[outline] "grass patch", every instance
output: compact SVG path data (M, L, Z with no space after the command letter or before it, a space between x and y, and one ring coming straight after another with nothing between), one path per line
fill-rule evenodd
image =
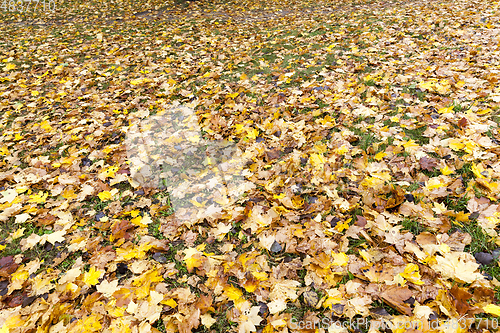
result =
M404 218L401 224L403 228L403 230L407 230L413 234L418 235L423 232L428 230L416 219Z
M465 196L457 198L454 198L449 195L447 195L444 200L443 202L446 206L448 209L453 210L457 212L466 211L466 209L469 199Z
M460 228L463 232L467 232L471 236L472 240L471 244L470 244L465 247L465 251L473 254L479 252L490 252L496 248L497 246L492 242L492 238L486 234L482 228L475 220L461 224L464 225Z
M427 128L427 126L423 126L418 128L410 130L405 128L404 131L406 135L407 136L421 145L428 144L429 142L429 138L427 137L422 136L422 135L425 131Z
M365 132L358 128L351 128L351 130L360 138L351 145L356 146L365 151L374 144L380 142L380 140L371 132Z

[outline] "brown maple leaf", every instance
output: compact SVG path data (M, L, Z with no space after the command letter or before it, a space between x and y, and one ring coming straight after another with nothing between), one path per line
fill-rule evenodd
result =
M419 163L422 169L429 171L433 171L435 167L436 167L438 163L436 159L432 158L429 158L425 156L421 158L420 157Z

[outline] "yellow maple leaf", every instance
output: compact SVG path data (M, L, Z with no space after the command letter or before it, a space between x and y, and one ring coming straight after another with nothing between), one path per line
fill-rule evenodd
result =
M103 280L100 284L96 286L97 291L108 297L113 294L113 293L119 289L118 286L118 280L116 280L109 282L107 280Z
M381 152L377 153L374 157L375 160L380 161L384 158L383 157L387 156L388 154L384 152Z
M5 69L6 70L8 71L16 68L16 65L13 63L7 63Z
M443 187L446 186L442 183L441 182L439 178L432 178L427 181L426 188L430 191L437 188Z
M202 266L203 262L202 258L200 254L197 254L185 259L186 267L189 273L193 272L194 268L196 268Z
M498 317L500 317L500 306L498 306L493 304L489 304L484 307L483 308L484 311L488 313L492 314Z
M160 303L170 306L171 308L175 308L177 306L177 302L173 299L169 299Z
M86 285L91 286L95 285L100 281L98 281L101 276L103 272L97 269L93 266L92 266L89 271L90 272L86 272L83 277L83 281Z
M419 272L419 268L416 264L412 263L409 263L405 268L403 273L399 274L406 279L408 281L417 285L423 285L424 283L425 282L421 281L421 277Z
M0 146L0 156L4 156L9 154L9 151L7 147L6 146L2 146L1 148Z
M41 128L48 132L52 131L53 129L50 125L48 121L47 120L40 122L40 128Z
M259 131L257 129L253 128L254 129L247 129L247 137L250 139L256 139L259 134Z
M25 322L22 318L20 314L16 314L8 317L5 321L1 329L0 328L0 333L7 332L12 332L15 328L17 328L22 327ZM10 330L11 327L13 330Z
M135 225L139 226L140 227L146 227L148 226L141 223L142 218L140 215L136 217L129 221Z
M465 146L465 144L463 144L461 139L449 139L448 144L449 147L454 150L457 151L464 148Z
M456 221L461 222L465 222L469 220L469 213L468 213L461 212L457 213L455 217Z
M183 251L185 255L184 260L187 268L190 273L195 269L193 268L201 267L203 264L206 258L201 256L202 255L199 249L195 248L188 248Z
M423 81L419 83L418 86L421 90L424 90L433 91L434 86L434 82L430 81Z
M500 188L500 184L497 182L489 182L485 179L476 179L477 182L488 189L488 190L494 194L496 194L499 192ZM491 199L490 197L490 200L497 200L495 199Z
M446 94L450 92L450 90L451 86L449 81L447 80L443 80L438 83L435 84L435 89L437 93L442 94Z
M111 178L115 178L115 174L118 170L118 167L116 166L111 166L109 167L100 173L99 174L99 178L102 179Z
M265 272L251 272L251 273L255 278L256 279L260 281L264 281L268 280L268 274Z
M349 219L343 222L339 222L335 227L339 232L341 232L348 229L349 227L349 223L352 219L353 218L349 218Z
M145 82L145 79L134 79L136 80L131 80L130 83L133 87L134 86L139 85Z
M244 124L241 124L239 123L234 125L235 129L235 133L237 134L241 134L245 129L245 128Z
M119 248L117 248L116 251L117 255L121 258L128 260L135 258L139 259L143 259L146 255L147 251L153 246L149 243L145 243L138 247L125 248L127 249Z
M373 260L373 256L368 252L364 250L359 250L359 253L364 260L369 263L371 263Z
M230 300L235 301L239 300L243 295L243 292L237 288L231 285L229 285L223 289L226 295Z
M24 232L26 228L20 228L16 230L12 235L13 236L11 236L13 240L14 240L23 236L24 234Z
M86 318L82 321L79 321L77 325L80 329L80 331L85 332L97 332L101 330L102 326L97 316L93 315Z
M132 219L131 222L136 225L140 227L148 227L146 226L152 222L152 221L149 215L146 213L143 217L139 215Z
M444 175L448 175L453 173L455 171L451 170L447 165L445 167L440 169L441 173Z
M474 281L484 279L484 277L478 270L479 265L471 254L464 252L451 252L443 254L445 256L435 256L435 263L431 263L428 265L437 272L441 274L446 278L466 283L473 283Z
M404 143L403 146L405 149L405 151L410 153L417 149L419 147L421 147L413 140L411 139Z
M247 262L251 260L255 259L255 258L258 254L255 252L246 252L242 254L241 254L239 258L238 259L245 268L247 263Z
M345 266L348 264L349 260L348 256L344 253L342 252L340 253L332 253L333 261L333 263L331 264L338 266Z
M333 305L341 303L343 299L343 296L341 292L337 289L331 289L327 290L327 297L325 301L324 301L322 305L323 307L332 309Z
M22 266L18 268L16 272L11 275L11 278L13 282L23 282L27 280L29 276L29 272L23 267L25 266Z
M481 163L477 164L479 165L473 164L472 163L471 170L477 178L481 178L485 179L486 177L481 173L485 172L485 170Z
M484 115L488 113L492 112L492 109L488 108L477 112L475 113L478 115Z
M62 194L62 197L69 200L73 199L77 197L77 193L76 195L73 189L65 189Z
M349 150L347 146L346 145L342 145L342 146L334 150L334 152L340 155L345 155Z
M131 211L123 214L130 214L133 218L138 216L139 214L140 216L140 210L133 210Z
M319 167L323 166L325 162L325 158L321 155L313 153L310 157L311 164L315 167Z
M102 201L106 201L111 199L112 197L112 196L110 192L111 191L103 191L99 193L98 192L98 196L101 200Z
M36 194L32 195L29 196L30 200L29 198L28 202L33 202L39 204L45 203L46 200L48 196L48 193L43 193L43 191L41 191Z

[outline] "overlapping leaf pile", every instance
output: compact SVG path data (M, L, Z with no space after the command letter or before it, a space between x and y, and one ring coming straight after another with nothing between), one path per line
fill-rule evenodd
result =
M0 330L4 332L298 332L297 320L318 325L325 319L370 320L372 333L382 320L398 323L418 323L421 332L483 330L496 323L500 269L497 259L500 179L499 144L500 65L499 2L443 1L419 2L290 2L284 7L279 1L175 4L137 1L127 7L105 1L100 11L68 0L54 15L36 17L43 26L26 21L28 14L16 15L16 21L0 26L0 195L0 219L2 234L0 268ZM203 209L216 199L219 207L193 219L180 218L165 188L143 186L133 176L125 142L133 126L181 106L195 109L201 131L199 140L232 142L245 155L245 194L233 200L192 197L191 204ZM131 15L140 10L150 10L148 15ZM462 325L446 325L455 317ZM349 331L332 327L320 331Z

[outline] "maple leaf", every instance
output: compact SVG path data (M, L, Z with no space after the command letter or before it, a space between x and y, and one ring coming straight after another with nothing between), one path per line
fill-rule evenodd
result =
M99 193L98 192L98 196L102 201L106 201L111 199L112 197L112 193L111 195L110 191L103 191Z
M292 280L281 280L275 282L272 289L269 295L271 301L268 305L270 313L273 314L278 313L282 311L286 308L286 300L294 300L298 298L297 289L301 284L300 282Z
M89 286L93 286L97 284L99 279L103 273L102 271L97 269L93 266L92 266L89 271L84 273L83 280L84 283Z
M257 330L256 326L260 324L263 319L258 315L260 310L260 306L254 306L249 309L245 311L243 315L240 318L239 333L245 333L254 332Z
M206 260L206 258L195 248L189 248L185 250L184 251L185 255L184 260L186 264L186 268L188 269L188 272L193 272L194 269L202 266Z
M449 175L453 173L454 171L449 168L448 165L444 165L446 166L440 169L440 170L442 174L446 176L447 175Z
M433 171L433 170L437 165L437 161L434 159L423 156L425 157L420 158L419 162L422 169L429 171Z
M434 270L440 273L445 277L453 279L457 279L466 283L471 283L475 281L484 279L483 275L477 271L479 264L476 263L472 255L462 252L450 252L443 255L445 256L436 256L436 263L431 266Z
M0 198L0 203L4 203L7 202L12 203L15 198L16 198L18 194L16 190L14 189L10 189L0 192L2 194L2 198Z
M118 280L115 280L111 282L109 282L105 280L103 280L100 284L96 286L97 291L102 293L108 297L115 293L119 288L118 287Z
M311 154L310 159L311 162L314 167L322 167L326 161L323 156L322 156L318 154Z
M59 280L59 284L71 283L72 282L81 275L81 269L78 267L68 270Z
M64 236L66 233L66 231L64 230L60 230L47 235L44 235L45 239L50 243L54 245L56 242L63 243L65 240Z
M98 315L91 315L82 320L79 320L76 325L75 328L81 331L86 332L96 332L101 330L102 328Z
M48 193L43 193L45 192L41 191L36 194L32 195L29 196L30 200L29 198L28 202L33 202L39 204L45 203L46 200L48 196Z
M345 266L348 264L349 260L348 256L344 253L332 253L333 260L332 264L338 266Z
M489 304L485 306L484 305L483 310L486 312L494 315L498 317L500 317L500 306L498 306L493 304Z
M416 264L410 263L405 268L404 272L399 274L401 275L401 276L412 283L419 285L423 285L424 283L421 279L421 275L420 275L418 266Z
M207 313L200 316L201 320L201 322L205 327L210 328L213 324L217 322L217 319L213 318L210 314Z

